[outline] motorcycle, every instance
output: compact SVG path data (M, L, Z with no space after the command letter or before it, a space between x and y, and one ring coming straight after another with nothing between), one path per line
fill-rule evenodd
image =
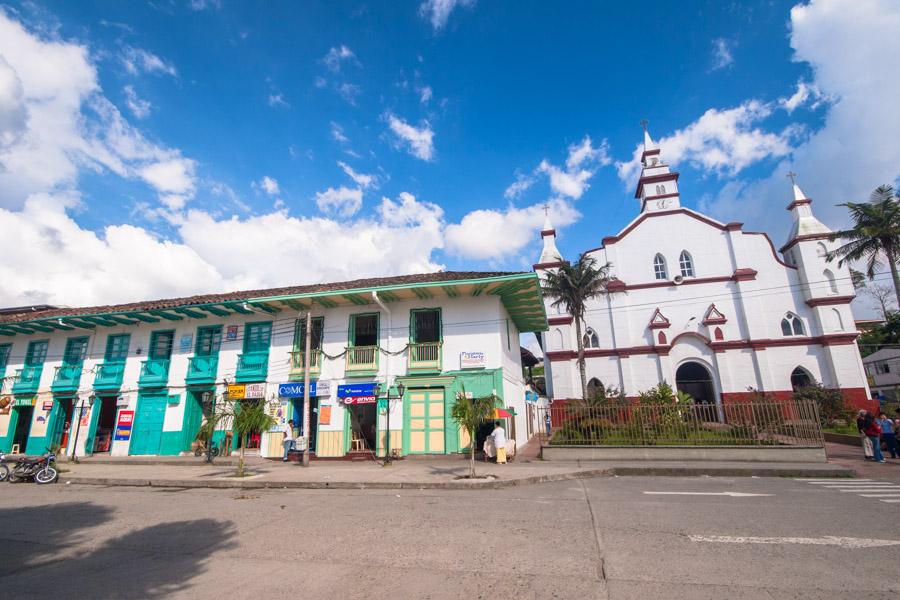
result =
M7 455L0 450L0 482L5 481L8 477L10 472L9 468L6 463L7 459Z
M33 478L37 484L46 484L55 483L58 479L59 475L57 470L54 466L56 458L54 454L48 449L42 456L35 458L25 458L16 463L8 476L9 483L14 483L27 480Z

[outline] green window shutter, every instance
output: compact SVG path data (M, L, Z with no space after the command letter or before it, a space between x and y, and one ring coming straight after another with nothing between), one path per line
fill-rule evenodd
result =
M63 363L67 365L78 365L82 364L86 354L88 342L88 338L84 337L79 337L77 338L71 338L67 340L66 347L64 352Z
M48 347L48 341L43 340L41 341L33 341L29 343L25 362L26 366L36 366L44 364Z
M174 340L174 331L157 331L152 333L148 357L151 359L170 359Z
M270 346L272 326L271 322L263 323L250 323L245 326L244 353L260 353L267 352Z
M11 344L4 344L0 346L0 370L5 369L8 363L11 348Z
M130 343L130 334L118 334L116 335L111 335L107 338L107 342L105 356L105 361L110 362L123 362L127 359Z
M312 331L310 344L311 350L317 350L321 349L324 326L324 317L314 317L312 320ZM294 351L303 351L305 348L306 322L305 318L296 319L295 327L294 346Z
M222 326L214 326L212 327L202 327L198 330L196 347L195 352L197 356L211 356L218 355L220 349L222 338Z

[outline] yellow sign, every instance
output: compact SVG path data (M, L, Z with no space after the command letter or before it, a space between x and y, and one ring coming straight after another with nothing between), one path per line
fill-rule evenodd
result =
M245 392L246 386L242 384L236 385L229 385L227 389L227 396L229 400L243 399L245 396Z

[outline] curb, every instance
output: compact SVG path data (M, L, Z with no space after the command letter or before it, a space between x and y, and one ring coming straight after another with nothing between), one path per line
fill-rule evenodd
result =
M229 489L385 489L434 489L451 490L500 489L535 484L614 476L686 476L771 477L806 478L824 477L845 478L856 476L851 469L839 467L825 469L819 468L765 468L709 467L698 466L694 467L615 467L526 477L514 479L476 481L468 483L460 481L440 482L401 482L297 481L211 480L104 478L61 476L60 483L106 486Z

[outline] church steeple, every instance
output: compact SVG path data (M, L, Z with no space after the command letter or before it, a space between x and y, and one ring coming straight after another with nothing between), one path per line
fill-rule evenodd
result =
M543 248L538 262L534 268L551 268L564 261L556 245L556 234L549 217L549 205L544 204L544 208L545 214L545 218L541 233L543 241Z
M793 222L786 246L790 245L795 239L810 236L820 236L831 233L830 229L814 216L811 206L812 202L800 188L796 181L796 173L790 172L786 175L791 179L792 186L793 200L786 208L792 214Z
M677 185L679 174L670 170L667 164L662 160L660 147L653 140L647 128L648 122L642 119L641 124L644 130L644 149L641 156L642 170L635 194L641 203L641 212L648 212L674 209L680 207L680 197Z

